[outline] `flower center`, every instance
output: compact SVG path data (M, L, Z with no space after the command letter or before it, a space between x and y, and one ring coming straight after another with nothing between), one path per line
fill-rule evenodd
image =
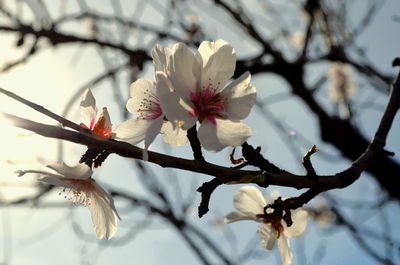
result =
M60 196L65 193L64 198L71 201L73 205L79 204L85 206L87 206L91 204L89 193L91 192L95 189L91 180L90 180L68 179L66 180L74 187L72 188L63 188L63 189L59 194Z
M223 113L225 109L225 99L221 93L217 93L210 83L207 87L203 87L203 90L199 92L190 92L190 99L194 105L194 109L191 113L191 115L199 117L199 121L202 122L206 118L214 124L215 124L215 117L223 117Z
M140 103L138 111L140 116L139 115L138 119L153 120L158 118L163 113L161 108L160 103L158 96L157 96L152 93L147 89L144 93L144 97Z

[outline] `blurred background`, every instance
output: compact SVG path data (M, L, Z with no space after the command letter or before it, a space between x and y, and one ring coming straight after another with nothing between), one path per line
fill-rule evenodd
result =
M311 158L318 175L335 174L347 168L365 149L377 127L390 92L390 86L397 72L391 63L399 54L400 3L396 0L376 1L372 0L338 1L320 0L199 0L1 0L0 5L0 86L36 103L77 123L81 122L79 103L84 90L90 86L97 101L97 108L107 107L114 127L131 116L125 108L130 84L138 78L154 78L154 70L150 53L156 42L169 47L176 42L184 42L195 50L202 40L225 39L237 52L236 77L249 70L257 90L257 103L245 122L253 128L254 135L247 141L254 146L261 146L261 153L274 164L295 174L303 174L302 157L314 143L321 150ZM210 212L200 219L196 216L201 194L195 191L202 183L211 180L210 176L170 169L111 155L93 176L114 195L116 206L122 218L118 232L112 240L96 240L89 213L83 206L74 206L58 194L61 190L38 183L36 175L28 175L18 178L14 171L24 169L43 169L45 165L55 161L62 161L75 166L86 147L38 136L33 133L12 127L7 120L0 118L0 264L162 264L280 264L279 249L267 252L262 249L257 224L249 221L223 225L223 216L233 210L233 197L240 185L219 186L211 197ZM381 159L348 188L322 193L305 206L311 215L308 228L304 235L291 241L295 264L400 264L399 189L396 183L400 173L399 117L397 117L388 138L386 149L396 153L395 157ZM49 124L56 122L5 96L0 94L0 111ZM190 159L192 153L189 145L171 148L158 137L150 150ZM203 152L207 161L230 167L230 147L218 153ZM267 195L276 194L285 197L300 195L303 191L273 186L262 191ZM235 156L241 156L239 147Z

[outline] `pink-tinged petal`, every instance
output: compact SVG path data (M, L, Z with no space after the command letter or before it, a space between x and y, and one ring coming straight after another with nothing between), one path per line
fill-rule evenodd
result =
M143 109L142 104L144 99L145 100L149 100L149 98L153 97L158 94L156 94L155 86L155 82L152 80L147 79L143 79L141 78L132 83L130 87L130 93L131 97L128 101L126 107L128 111L134 114L140 114L140 109Z
M230 120L242 120L246 118L249 114L256 100L256 88L252 85L250 83L251 76L249 72L246 72L237 79L230 83L221 93L226 100L226 111Z
M113 137L111 120L107 109L105 106L102 111L102 113L99 118L95 124L92 129L93 133L94 133L102 137L108 138L112 138Z
M145 149L148 149L158 134L160 133L163 122L164 116L160 116L159 118L155 119L149 127L146 133L145 137L145 141L144 143Z
M198 87L198 81L194 72L199 69L198 64L195 57L193 53L185 44L181 43L176 43L171 49L171 58L172 62L171 72L167 73L167 74L173 85L174 89L179 91L180 94L188 94L191 92L196 92L196 88Z
M263 224L260 226L260 230L258 230L258 232L260 235L262 239L261 244L262 242L262 247L266 250L272 250L275 244L275 242L277 238L277 233L275 229L271 226L267 224Z
M86 165L84 164L79 164L76 166L71 167L67 165L64 163L52 163L54 164L47 165L47 167L55 171L63 176L63 177L73 179L87 179L91 177L93 173L92 169Z
M213 42L207 41L203 41L200 45L198 52L197 59L202 66L201 79L201 87L210 85L210 80L212 86L219 91L224 87L227 82L233 75L235 69L236 63L236 55L234 50L228 43L220 39Z
M145 139L146 132L153 122L153 120L146 120L134 118L124 122L117 126L115 130L114 131L116 139L119 140L127 142L134 145L137 144Z
M251 128L242 122L238 122L229 120L219 119L215 119L216 125L215 124L216 130L216 134L219 141L222 145L229 146L239 146L243 144L252 134Z
M244 215L248 216L256 220L258 214L264 214L264 207L268 205L261 191L256 188L252 186L244 186L234 195L234 205L236 209Z
M89 199L87 206L91 214L94 229L96 233L97 238L101 239L104 238L111 239L117 231L118 221L119 217L116 211L112 197L107 194L98 184L94 183L95 187L95 191L88 193Z
M170 122L164 122L162 126L161 131L164 135L163 140L164 142L173 146L181 146L186 144L188 140L186 133L187 131L182 129L178 126L172 126L174 125Z
M80 104L81 114L83 118L83 123L90 129L92 129L96 120L97 113L96 102L96 101L90 89L87 89L84 94L83 96Z
M217 136L217 128L213 122L207 119L201 123L201 124L198 130L198 137L202 147L211 152L216 152L220 151L227 146L223 145L219 140Z
M169 48L165 48L159 44L156 44L152 51L152 56L155 69L155 73L157 71L162 71L166 73L169 72L169 69L171 57L171 51Z
M284 221L282 221L284 228L284 235L289 238L300 236L302 234L303 234L307 226L307 221L308 215L307 211L306 211L302 209L298 209L298 210L293 211L291 216L292 218L293 223L289 228Z
M278 245L281 258L281 261L283 265L288 265L292 264L293 257L293 253L290 250L290 243L287 237L283 235L281 235L278 240Z
M226 224L238 221L247 220L253 220L255 219L251 217L243 214L240 212L235 211L230 213L224 217L224 223L226 223Z
M192 115L194 110L193 105L188 99L182 98L180 94L175 91L171 91L171 84L168 78L165 73L161 72L157 72L156 75L157 83L157 87L156 85L158 96L159 94L161 108L167 119L175 125L179 125L182 129L186 130L192 127L197 122L197 117Z

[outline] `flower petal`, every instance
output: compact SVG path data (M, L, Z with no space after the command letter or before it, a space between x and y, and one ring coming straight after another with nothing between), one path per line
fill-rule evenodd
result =
M155 73L157 71L162 71L166 73L170 71L168 68L170 64L171 56L171 49L167 48L165 48L159 44L156 44L152 51L152 56L155 69Z
M81 114L83 118L83 123L90 129L92 129L96 119L97 114L96 101L90 89L88 88L85 92L83 96L80 104Z
M278 240L278 245L281 258L281 261L283 265L290 265L292 262L293 258L293 254L290 250L290 243L287 237L283 235L281 235Z
M207 120L204 120L201 124L198 130L198 137L202 147L209 151L213 152L217 152L221 150L227 146L223 145L219 140L217 136L217 129L215 125L211 122Z
M226 223L226 224L238 221L245 220L253 220L255 219L249 216L245 215L244 216L241 212L235 211L230 213L224 217L224 223Z
M161 133L165 134L166 135L162 138L164 142L173 146L181 146L187 143L188 139L186 135L187 131L182 129L178 126L172 126L174 125L170 122L164 122L161 129Z
M283 220L284 232L285 236L289 238L299 236L304 233L305 230L307 225L307 221L308 215L307 211L303 210L304 209L300 209L292 212L292 218L293 224L289 227L287 227L285 222Z
M240 188L239 192L236 193L234 197L234 205L236 209L244 215L248 216L257 221L256 214L264 214L264 208L267 204L266 200L260 190L252 186L244 186Z
M55 171L63 176L67 178L76 179L87 179L91 177L93 173L92 169L86 165L84 164L79 164L76 166L71 167L67 165L64 163L52 163L54 164L47 165L47 167Z
M168 78L166 74L162 72L157 72L156 75L157 85L156 89L160 99L160 104L163 112L169 121L175 124L179 124L184 130L191 128L197 122L197 117L191 114L193 111L193 107L192 103L185 98L181 96L178 92L174 91Z
M230 83L221 93L225 97L227 101L226 105L226 109L228 116L230 120L242 120L246 118L249 114L251 109L255 103L256 99L256 88L250 84L251 76L249 72L246 72L237 79Z
M91 214L92 220L96 235L100 239L106 237L107 239L111 239L117 230L117 224L119 217L114 205L112 197L96 183L94 181L93 185L95 186L95 191L89 192L90 200L87 206L88 206Z
M233 75L235 69L236 63L236 55L234 50L228 43L221 39L212 42L208 41L203 41L200 45L198 51L197 59L202 66L201 79L201 86L207 86L211 83L214 88L222 89L227 82Z
M262 247L266 250L272 250L275 244L275 242L277 238L276 236L277 234L276 230L271 226L267 224L263 224L260 226L260 230L257 231L260 235L262 238Z
M146 132L145 139L145 149L148 149L150 145L154 140L159 133L160 133L163 122L164 116L161 116L151 122L153 123L151 124Z
M43 176L39 177L38 180L45 183L56 186L70 188L74 188L74 186L62 176L60 176L45 172L42 172Z
M195 73L199 67L194 54L185 44L181 43L176 43L171 49L171 56L172 62L171 72L167 73L169 78L173 85L174 89L179 90L179 93L188 95L192 92L196 92L197 83L197 79Z
M153 120L147 120L134 118L126 121L118 125L114 131L115 133L117 141L118 140L124 141L134 145L144 140L145 138L146 132L153 122Z
M149 97L157 95L156 94L155 83L153 80L145 79L141 78L132 83L130 87L130 93L131 97L128 101L126 107L128 111L134 114L140 114L139 110L142 109L141 104L142 104L144 99L148 100Z
M215 119L216 125L216 134L219 141L222 145L229 146L239 146L243 144L252 134L251 128L242 122L238 122L229 120L219 119Z

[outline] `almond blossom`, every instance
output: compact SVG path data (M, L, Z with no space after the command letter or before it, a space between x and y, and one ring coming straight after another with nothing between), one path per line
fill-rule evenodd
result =
M102 137L107 138L113 138L112 130L112 126L109 114L106 107L103 108L102 112L96 122L97 112L96 101L90 89L87 89L83 95L82 100L80 104L81 112L84 122L80 124L83 127L90 130L95 134Z
M46 166L55 172L49 172L36 170L18 171L19 175L21 176L27 173L34 173L44 175L39 178L39 180L51 185L63 187L63 191L59 194L65 193L64 197L69 200L71 200L73 204L80 204L87 207L91 214L93 225L97 238L101 239L104 238L111 239L117 231L118 219L120 219L115 207L113 199L92 177L92 169L85 165L81 164L71 167L63 163L57 163Z
M273 214L273 209L268 207L269 204L260 191L256 188L252 186L243 186L234 197L234 204L236 211L232 212L225 216L224 221L226 223L230 223L243 220L253 220L262 223L259 231L258 231L262 238L262 247L267 250L272 250L277 239L280 253L281 259L283 265L287 265L292 264L293 254L290 250L290 245L289 238L300 236L305 231L307 224L307 211L300 209L293 211L291 215L293 223L291 226L287 226L285 221L283 221L281 217Z
M244 73L237 79L226 85L234 73L236 61L235 51L228 43L220 39L214 42L203 41L195 55L184 43L177 43L169 49L158 45L153 49L153 56L156 70L157 88L161 106L167 118L174 126L178 126L186 130L194 126L198 120L201 124L198 131L198 135L200 142L204 148L210 151L219 151L228 146L238 146L244 143L252 133L252 129L240 121L247 117L256 99L256 88L250 84L250 76L249 72Z
M147 79L139 79L131 84L130 91L131 97L128 101L126 107L130 113L137 114L137 116L118 125L115 130L116 138L128 142L132 144L136 144L144 140L145 150L147 150L158 134L161 133L165 134L163 141L171 145L175 146L184 145L187 141L186 132L178 127L172 125L166 118L161 107L159 97L156 88L157 84L155 81ZM144 156L147 156L147 152L144 152Z

